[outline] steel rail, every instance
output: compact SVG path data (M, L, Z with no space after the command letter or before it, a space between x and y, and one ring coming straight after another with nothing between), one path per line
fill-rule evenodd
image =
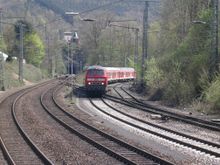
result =
M55 80L50 80L46 82L43 82L43 83L33 87L24 91L24 93L21 93L14 101L12 106L11 111L13 118L14 121L20 133L26 142L32 149L36 154L42 161L44 163L49 165L53 165L52 161L48 158L47 157L37 146L31 139L22 127L20 123L18 121L16 114L16 105L21 98L26 94L40 87L50 83L54 81Z
M0 146L3 152L3 154L5 158L8 163L8 164L13 165L15 165L16 164L11 155L6 145L5 144L4 140L3 140L0 132ZM22 89L11 94L6 97L2 100L0 104L1 104L8 98L18 94L26 91L27 90L32 90L30 89L35 88L36 85L33 85L24 89ZM39 85L46 83L48 82L43 82ZM50 79L49 81L51 81Z
M49 91L45 91L41 96L41 103L43 107L44 107L46 111L51 117L65 128L82 139L86 141L90 144L94 146L98 149L101 150L111 156L115 156L113 157L127 164L135 165L137 164L127 159L121 155L117 154L112 150L95 141L89 137L81 133L77 130L73 128L69 125L63 121L61 120L50 112L49 108L43 103L43 99L44 95ZM85 124L83 122L78 119L74 117L70 114L64 111L60 105L59 109L60 107L64 113L68 116L75 120L81 124Z
M160 137L170 141L175 142L177 143L191 148L194 149L201 151L208 154L213 155L217 157L220 157L220 153L215 152L207 149L206 148L202 148L195 145L190 144L177 139L175 139L166 135L164 135L160 133L153 131L147 128L144 128L140 126L125 120L111 114L107 112L99 107L91 100L90 99L91 104L95 107L100 111L105 114L113 118L129 125L139 129L141 130L149 133ZM121 113L118 109L117 112L120 112Z
M8 151L7 147L5 146L4 142L1 137L0 135L0 146L3 152L3 154L5 158L9 165L15 165L15 163L13 159Z
M117 86L114 86L113 88L116 93L123 99L125 98L116 90Z
M108 106L117 112L121 114L126 116L143 123L159 129L164 130L168 132L173 133L173 134L181 136L188 139L194 140L194 141L202 143L213 147L218 148L220 149L220 144L209 141L202 139L189 135L167 128L154 124L138 118L134 116L128 114L119 110L116 108L112 106L108 103L102 98L100 99ZM215 156L220 156L220 154L219 154Z
M189 135L176 131L173 130L162 126L160 126L156 124L151 123L136 117L123 112L112 106L108 103L102 98L100 99L108 106L119 113L120 113L126 116L141 122L148 125L164 130L168 132L172 132L170 133L176 134L180 136L182 136L189 139L192 139L199 142L215 147L218 147L220 150L220 144L209 141L202 139Z
M128 100L113 96L109 95L105 95L104 98L114 101L121 104L135 108L143 111L161 115L166 116L175 120L182 121L186 123L192 124L197 126L209 129L215 131L220 131L220 127L218 126L211 125L206 122L205 123L201 122L205 120L197 121L192 119L187 116L182 115L174 113L164 110L158 108L151 105L148 106L133 102L129 100L128 102Z
M144 103L139 100L131 94L128 92L122 87L121 88L122 90L133 99L138 103L139 103L139 105L154 109L159 110L163 112L164 112L171 114L175 114L171 112L169 112L161 108L158 108L153 106L146 103ZM219 127L220 129L220 124L218 123L208 121L193 117L189 116L179 115L178 116L193 120L194 121L195 121L209 125L216 127Z
M133 146L129 145L129 144L122 141L111 135L107 134L100 130L92 126L77 118L72 115L64 110L59 104L56 100L55 98L55 94L58 90L62 88L62 87L58 88L53 92L53 99L54 103L58 106L61 111L62 111L68 116L72 119L83 125L85 127L91 130L96 132L97 133L102 136L104 136L112 141L114 141L119 144L123 146L123 147L128 146L125 148L130 149L140 154L141 155L145 155L143 156L147 158L150 157L152 158L150 159L156 162L160 162L162 164L173 164L169 162L157 157L152 155L150 156L149 154L142 150ZM122 159L125 164L128 160L127 159L123 157L121 159L121 156L115 153L108 149L107 153L108 152L111 152L108 154L112 154L115 155L118 160ZM133 163L136 164L134 162L130 162L132 165ZM98 146L100 146L99 144ZM96 142L95 143L96 145Z

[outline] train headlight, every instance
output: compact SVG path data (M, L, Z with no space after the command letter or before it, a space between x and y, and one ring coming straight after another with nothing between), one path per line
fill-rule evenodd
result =
M101 84L102 85L104 85L103 81Z
M91 85L91 82L88 82L88 85Z

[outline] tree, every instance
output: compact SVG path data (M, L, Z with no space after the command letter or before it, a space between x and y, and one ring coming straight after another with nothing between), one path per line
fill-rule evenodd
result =
M0 49L1 51L5 51L6 49L6 45L3 39L0 39Z
M24 51L25 49L24 57L28 63L32 64L38 67L41 63L45 55L45 50L44 45L38 34L36 32L32 32L32 33L29 34L29 33L25 35L24 44Z
M209 65L208 60L211 54L211 28L212 14L210 4L211 0L187 0L185 1L181 0L171 1L167 0L162 2L162 16L159 29L161 29L159 35L159 40L155 40L160 44L154 43L154 44L158 45L158 49L160 54L159 56L154 56L156 61L156 65L154 69L149 69L146 77L149 83L155 81L159 82L160 89L163 89L164 96L164 100L168 100L175 104L188 103L196 97L201 96L202 92L202 88L200 80L204 70L208 72ZM195 20L200 20L206 22L206 24L202 25L191 23ZM155 70L159 72L161 76L158 76Z
M14 28L16 35L17 42L14 49L19 50L20 35L21 26L22 26L24 34L23 36L24 44L24 59L26 59L27 63L33 64L34 65L38 67L41 63L43 59L45 54L44 45L39 35L34 30L32 25L28 22L23 20L18 20L20 21L17 21Z

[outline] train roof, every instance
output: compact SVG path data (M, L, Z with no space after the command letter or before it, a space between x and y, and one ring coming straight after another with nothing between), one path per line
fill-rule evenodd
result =
M92 66L90 66L86 69L88 70L93 69L104 69L104 67L96 65Z
M135 68L125 67L105 67L105 70L126 70L133 71L134 69Z
M114 71L119 70L125 70L134 71L134 68L128 67L107 67L97 66L93 65L95 66L90 66L86 69L88 70L93 69L98 69L109 70L113 71L116 70Z

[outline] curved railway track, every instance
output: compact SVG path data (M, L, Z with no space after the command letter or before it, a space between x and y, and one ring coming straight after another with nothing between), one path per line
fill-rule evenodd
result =
M49 80L51 81L44 82L35 86L30 87L19 91L7 97L1 102L0 106L1 110L3 108L11 109L11 111L5 111L1 112L1 119L0 124L3 129L2 128L0 133L1 141L1 147L3 151L4 156L7 161L8 164L28 164L26 165L33 164L53 164L43 153L31 139L25 131L17 119L17 113L16 105L17 103L20 99L22 97L26 94L38 88L47 84L52 83L50 82L54 80Z
M46 111L58 122L64 127L74 134L75 134L84 140L111 156L127 164L173 164L160 158L152 155L143 150L140 149L128 144L128 143L124 142L119 139L108 134L88 124L87 122L80 119L76 116L74 116L63 109L56 100L55 96L58 90L62 88L62 84L59 88L54 88L44 92L41 97L41 102ZM53 102L49 102L46 100L50 100L51 96L53 98ZM52 109L48 107L53 107Z
M154 114L158 114L163 116L168 117L175 120L184 122L190 124L195 125L200 127L209 129L215 131L220 131L220 125L219 123L215 123L210 121L204 120L190 116L185 115L178 113L173 112L147 104L140 101L132 95L122 88L123 92L124 92L132 98L134 100L129 99L129 100L124 98L117 89L118 88L113 88L120 97L116 97L108 94L103 97L105 98L115 102L128 106L141 110L147 112Z
M90 100L91 104L97 108L98 110L107 115L126 124L146 132L162 138L179 144L206 153L214 156L220 158L220 144L209 141L203 140L205 139L200 139L186 134L167 128L145 121L134 116L128 114L112 106L103 99L100 100L106 105L106 106L120 114L123 115L122 116L118 116L111 114L108 110L98 107L99 103L94 103L96 102L91 99ZM125 116L133 120L126 119L122 117ZM145 126L142 125L145 124Z
M0 164L7 164L8 163L7 160L6 160L9 155L10 154L5 154L8 152L4 149L6 148L3 141L1 137L0 138L0 149L1 147L0 154ZM8 161L11 160L13 159L8 159ZM12 165L12 162L11 163Z

